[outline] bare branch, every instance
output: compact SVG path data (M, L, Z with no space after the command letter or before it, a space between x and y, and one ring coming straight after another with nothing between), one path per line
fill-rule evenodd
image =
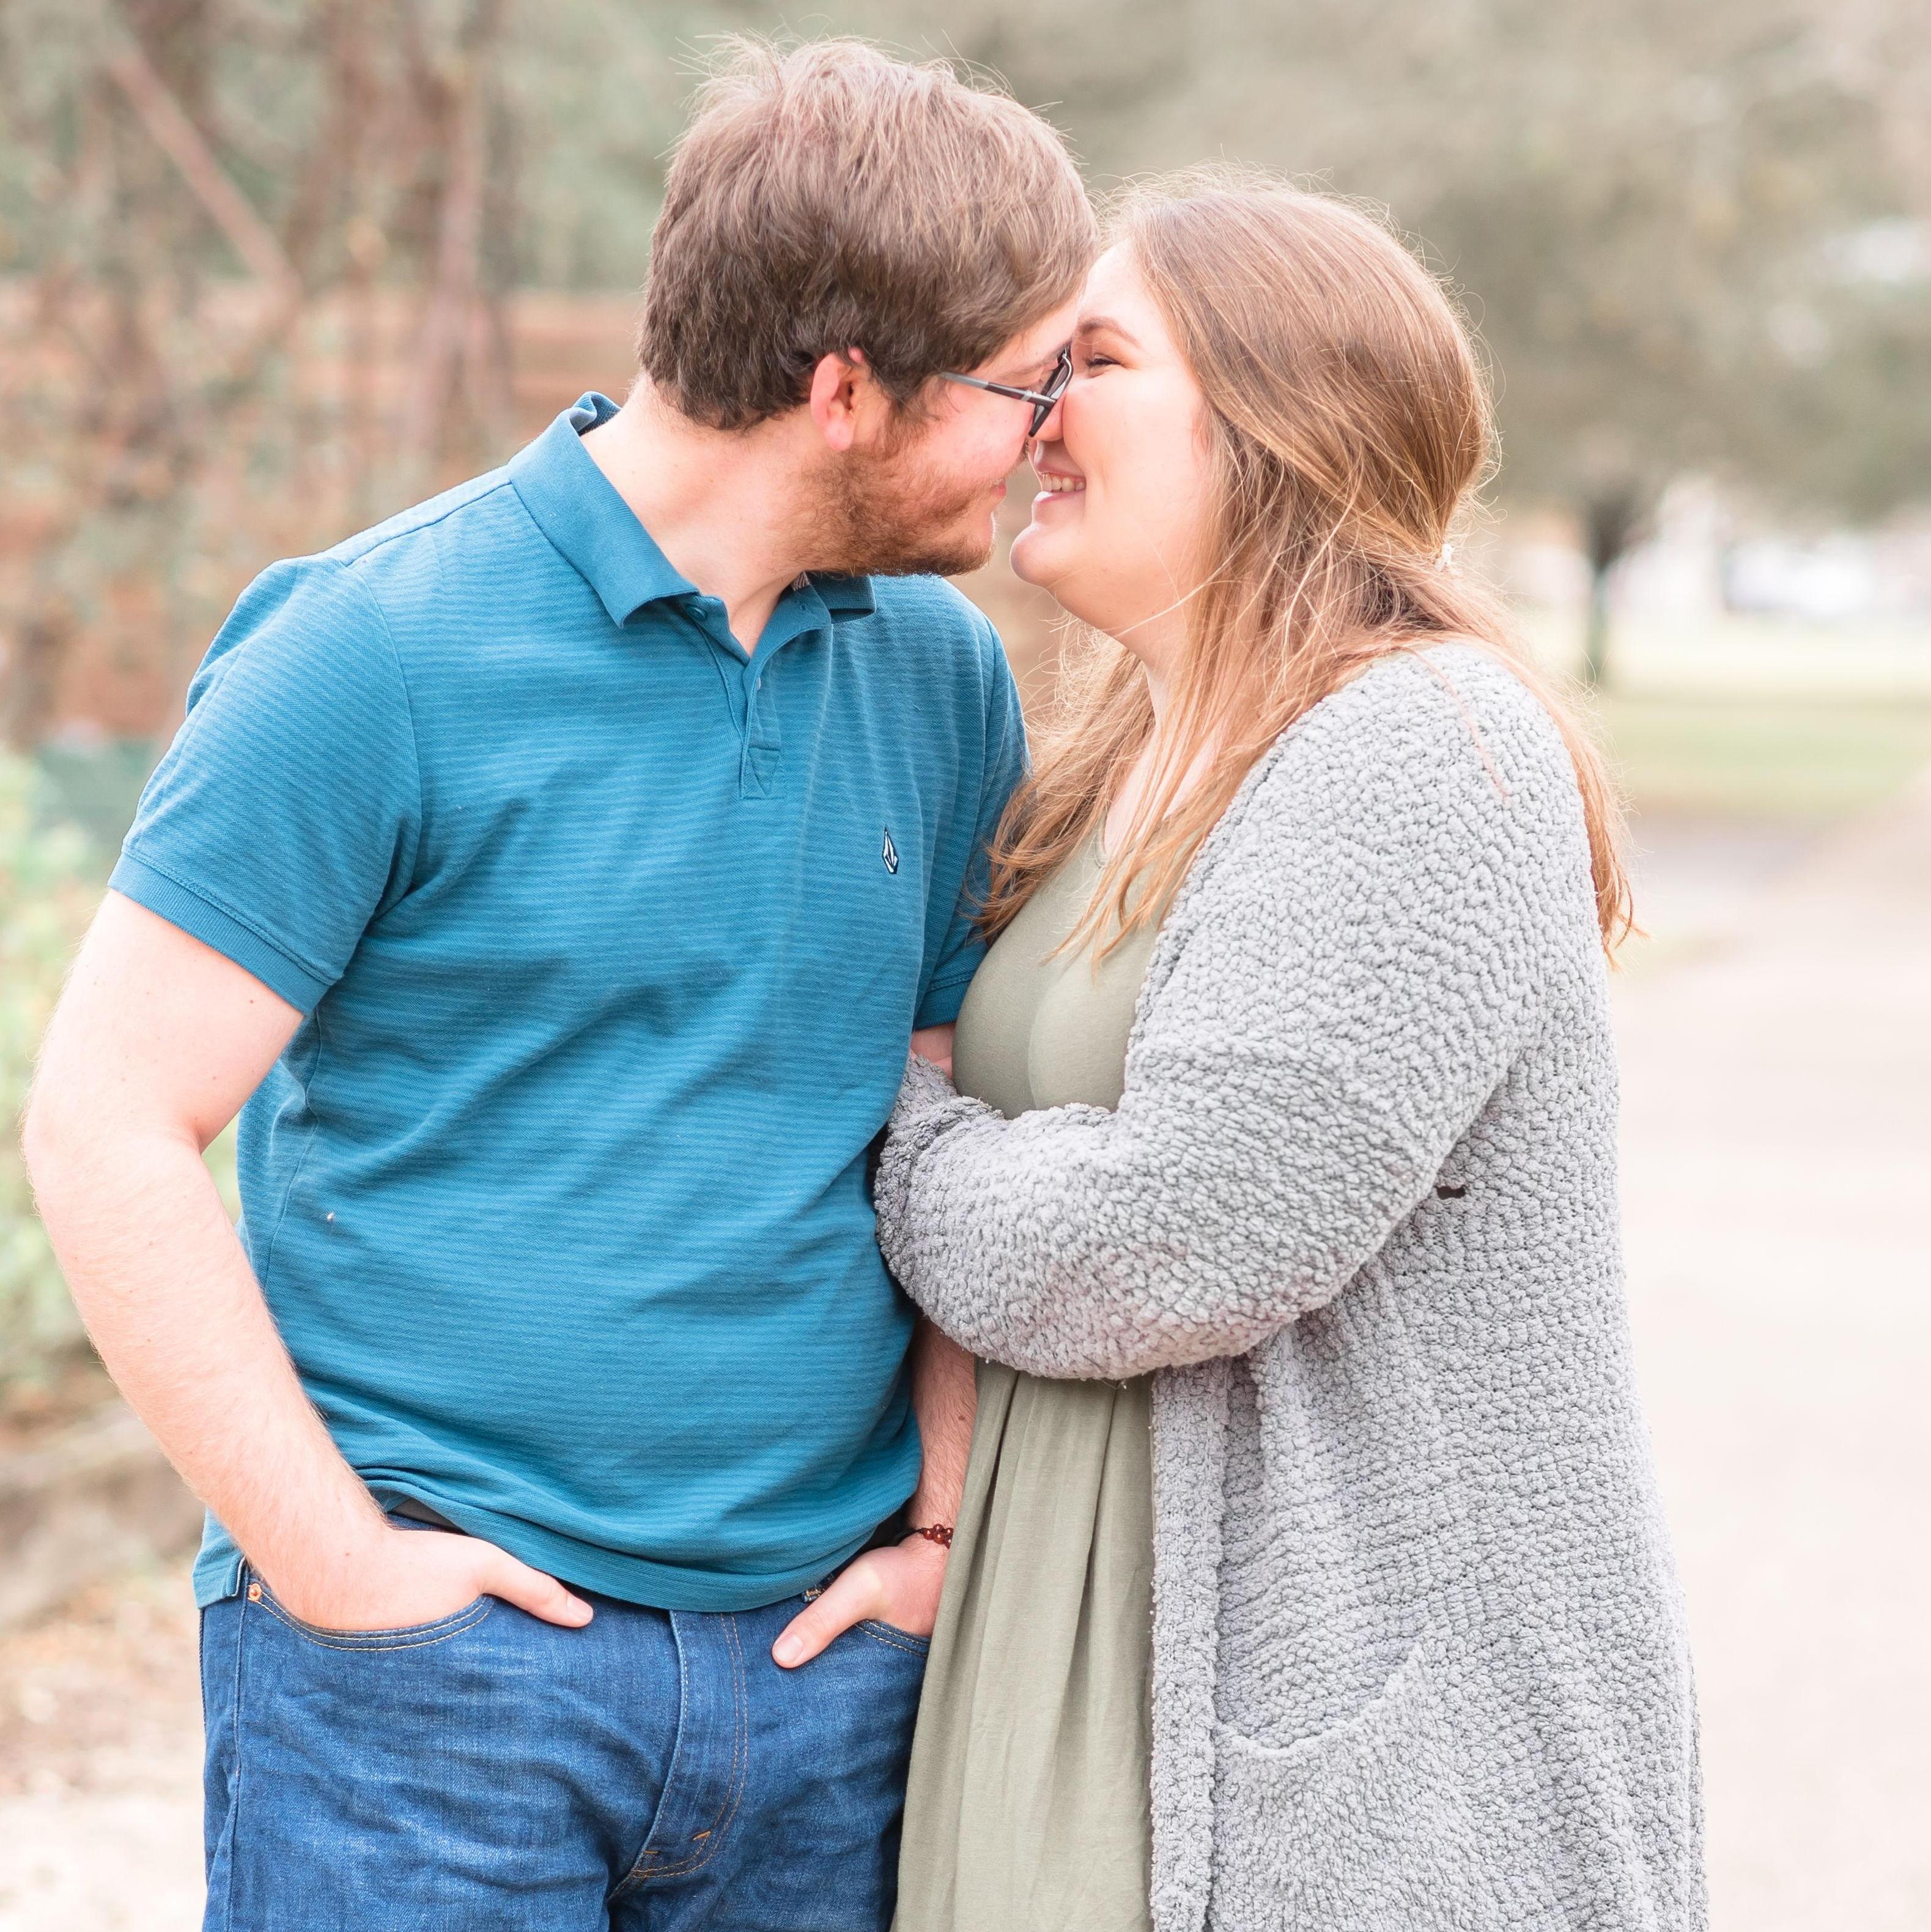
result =
M253 276L274 290L280 305L300 302L300 278L278 239L223 169L199 130L133 40L124 34L118 35L103 59L103 68L127 98L150 136L174 164L189 188Z

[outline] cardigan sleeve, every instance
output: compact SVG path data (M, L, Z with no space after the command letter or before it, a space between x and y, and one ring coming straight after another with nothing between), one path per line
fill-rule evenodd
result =
M941 1329L973 1352L1046 1377L1120 1377L1246 1351L1338 1294L1415 1208L1533 1032L1552 961L1596 940L1588 848L1572 764L1546 711L1507 670L1473 647L1453 646L1381 664L1306 716L1264 760L1196 863L1162 975L1142 1006L1117 1111L1071 1105L1007 1118L955 1091L926 1062L910 1063L880 1162L876 1192L881 1248L901 1285Z

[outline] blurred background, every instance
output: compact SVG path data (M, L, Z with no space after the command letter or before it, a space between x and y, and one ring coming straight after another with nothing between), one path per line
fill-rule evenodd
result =
M18 1108L40 1029L196 660L248 578L501 459L586 388L625 390L632 318L664 162L709 34L850 32L988 69L1069 132L1094 184L1210 156L1264 165L1377 200L1462 292L1496 374L1505 442L1492 499L1457 560L1501 578L1548 665L1582 682L1630 796L1643 925L1615 982L1625 1077L1625 1202L1637 1345L1699 1651L1715 1924L1723 1932L1931 1928L1931 4L1894 0L958 0L945 11L865 0L823 12L593 0L0 0L0 1114ZM184 1559L197 1516L86 1352L7 1138L0 1171L0 1930L185 1932L199 1922L198 1702ZM1033 704L1051 692L1057 646L1049 610L995 563L964 584L996 616Z

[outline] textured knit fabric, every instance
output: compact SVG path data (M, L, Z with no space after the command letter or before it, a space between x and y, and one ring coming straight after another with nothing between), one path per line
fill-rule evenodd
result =
M1485 653L1453 645L1397 658L1362 676L1283 734L1208 839L1166 922L1144 988L1117 1111L1067 1106L1006 1122L911 1062L878 1179L881 1240L900 1280L966 1347L1039 1375L1117 1378L1155 1370L1154 1917L1160 1932L1429 1932L1696 1928L1705 1922L1692 1683L1679 1594L1633 1384L1615 1208L1614 1066L1580 800L1559 734L1529 692Z
M906 1498L919 1466L905 1360L913 1318L877 1253L866 1178L868 1149L889 1113L910 1029L952 1018L980 953L961 894L1024 756L1017 705L996 635L958 593L936 580L807 580L785 592L748 659L727 631L723 606L680 578L593 462L578 433L615 406L591 397L500 470L316 556L274 566L244 596L194 682L186 722L148 788L112 884L238 962L306 1016L241 1120L240 1176L249 1256L305 1386L348 1460L385 1504L412 1500L575 1585L664 1609L724 1610L767 1604L818 1580ZM235 1552L217 1531L197 1573L203 1602L234 1587Z
M971 1455L922 1700L906 1805L897 1932L1143 1932L1148 1923L1152 1524L1149 1377L1122 1382L1045 1381L995 1364L981 1364ZM1118 1100L1138 992L1156 934L1137 930L1095 966L1090 952L1055 952L1087 908L1101 867L1096 838L1045 880L992 946L970 988L958 1020L953 1064L960 1088L1009 1115L1072 1101L1109 1106Z

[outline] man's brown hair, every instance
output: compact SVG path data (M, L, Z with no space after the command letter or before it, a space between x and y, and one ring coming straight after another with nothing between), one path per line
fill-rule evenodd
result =
M1076 292L1096 250L1096 221L1073 163L1057 133L1010 97L964 82L946 63L907 64L854 39L817 40L786 50L742 38L728 43L674 155L656 230L637 350L643 369L665 398L695 420L722 430L746 428L799 405L820 358L858 347L888 393L903 405L940 373L974 369Z

